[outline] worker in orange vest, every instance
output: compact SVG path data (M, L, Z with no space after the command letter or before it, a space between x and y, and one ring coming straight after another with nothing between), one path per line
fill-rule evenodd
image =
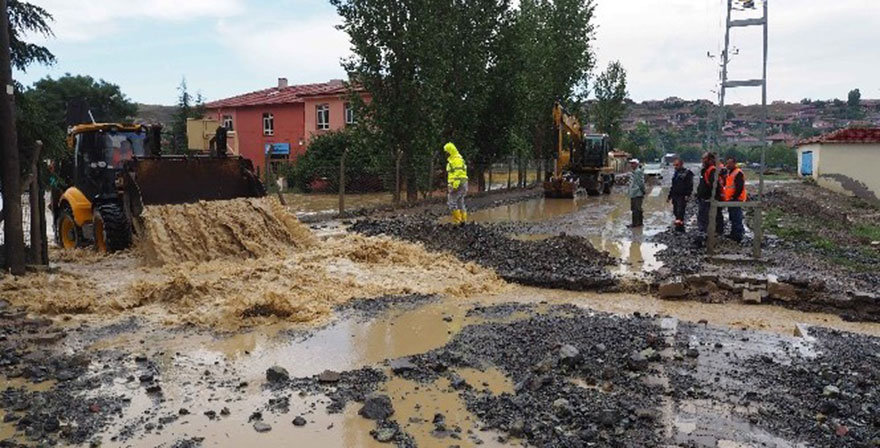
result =
M727 173L722 179L722 200L726 202L744 202L748 199L745 184L745 175L738 166L734 157L728 157L726 163ZM741 242L744 234L743 219L743 211L741 207L728 207L728 215L731 226L730 238L737 242Z
M720 176L716 176L719 172L715 154L711 152L708 152L703 155L702 162L702 168L700 174L700 180L697 188L698 212L698 226L700 233L704 235L708 232L709 222L710 206L713 190L713 184L720 181ZM716 215L716 234L722 234L724 227L724 223L723 214L719 211ZM719 185L715 193L716 199L721 199L721 186Z

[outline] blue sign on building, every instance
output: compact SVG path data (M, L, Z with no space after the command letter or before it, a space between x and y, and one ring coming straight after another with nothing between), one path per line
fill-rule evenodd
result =
M265 153L273 155L289 155L291 148L289 143L269 143L265 145Z

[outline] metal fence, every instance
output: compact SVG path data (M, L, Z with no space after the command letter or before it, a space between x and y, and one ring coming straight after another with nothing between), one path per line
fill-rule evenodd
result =
M261 174L270 193L279 196L291 210L302 216L315 215L340 215L366 209L390 208L444 198L446 194L446 180L445 165L436 164L433 168L411 176L398 166L388 172L375 174L351 165L351 161L343 159L336 163L310 167L306 173L293 161L276 162L266 166ZM552 170L552 161L511 159L507 161L489 164L469 163L469 193L473 194L534 187L543 181L548 170Z

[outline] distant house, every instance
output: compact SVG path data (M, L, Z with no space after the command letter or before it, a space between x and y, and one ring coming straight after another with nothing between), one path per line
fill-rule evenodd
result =
M292 160L305 152L310 140L315 136L356 124L354 110L349 102L348 90L342 80L334 80L324 83L300 85L288 85L287 78L280 78L277 86L221 100L210 102L205 105L207 118L222 124L229 130L229 146L251 161L261 170L266 164L266 156L275 161ZM365 101L369 100L367 92L360 94Z
M851 195L876 203L880 203L880 178L877 174L877 167L880 167L880 128L848 128L803 141L797 143L798 163L798 174L803 177L812 177L825 188Z

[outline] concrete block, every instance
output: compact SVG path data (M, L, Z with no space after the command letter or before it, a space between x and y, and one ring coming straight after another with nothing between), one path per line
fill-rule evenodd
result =
M661 284L659 287L658 294L661 299L678 298L683 297L687 294L687 290L685 284L679 281Z
M742 297L744 302L748 304L760 304L762 301L762 294L760 291L744 289L742 292Z
M798 292L794 285L782 282L768 282L768 293L770 298L778 300L787 301L797 300L798 296Z

